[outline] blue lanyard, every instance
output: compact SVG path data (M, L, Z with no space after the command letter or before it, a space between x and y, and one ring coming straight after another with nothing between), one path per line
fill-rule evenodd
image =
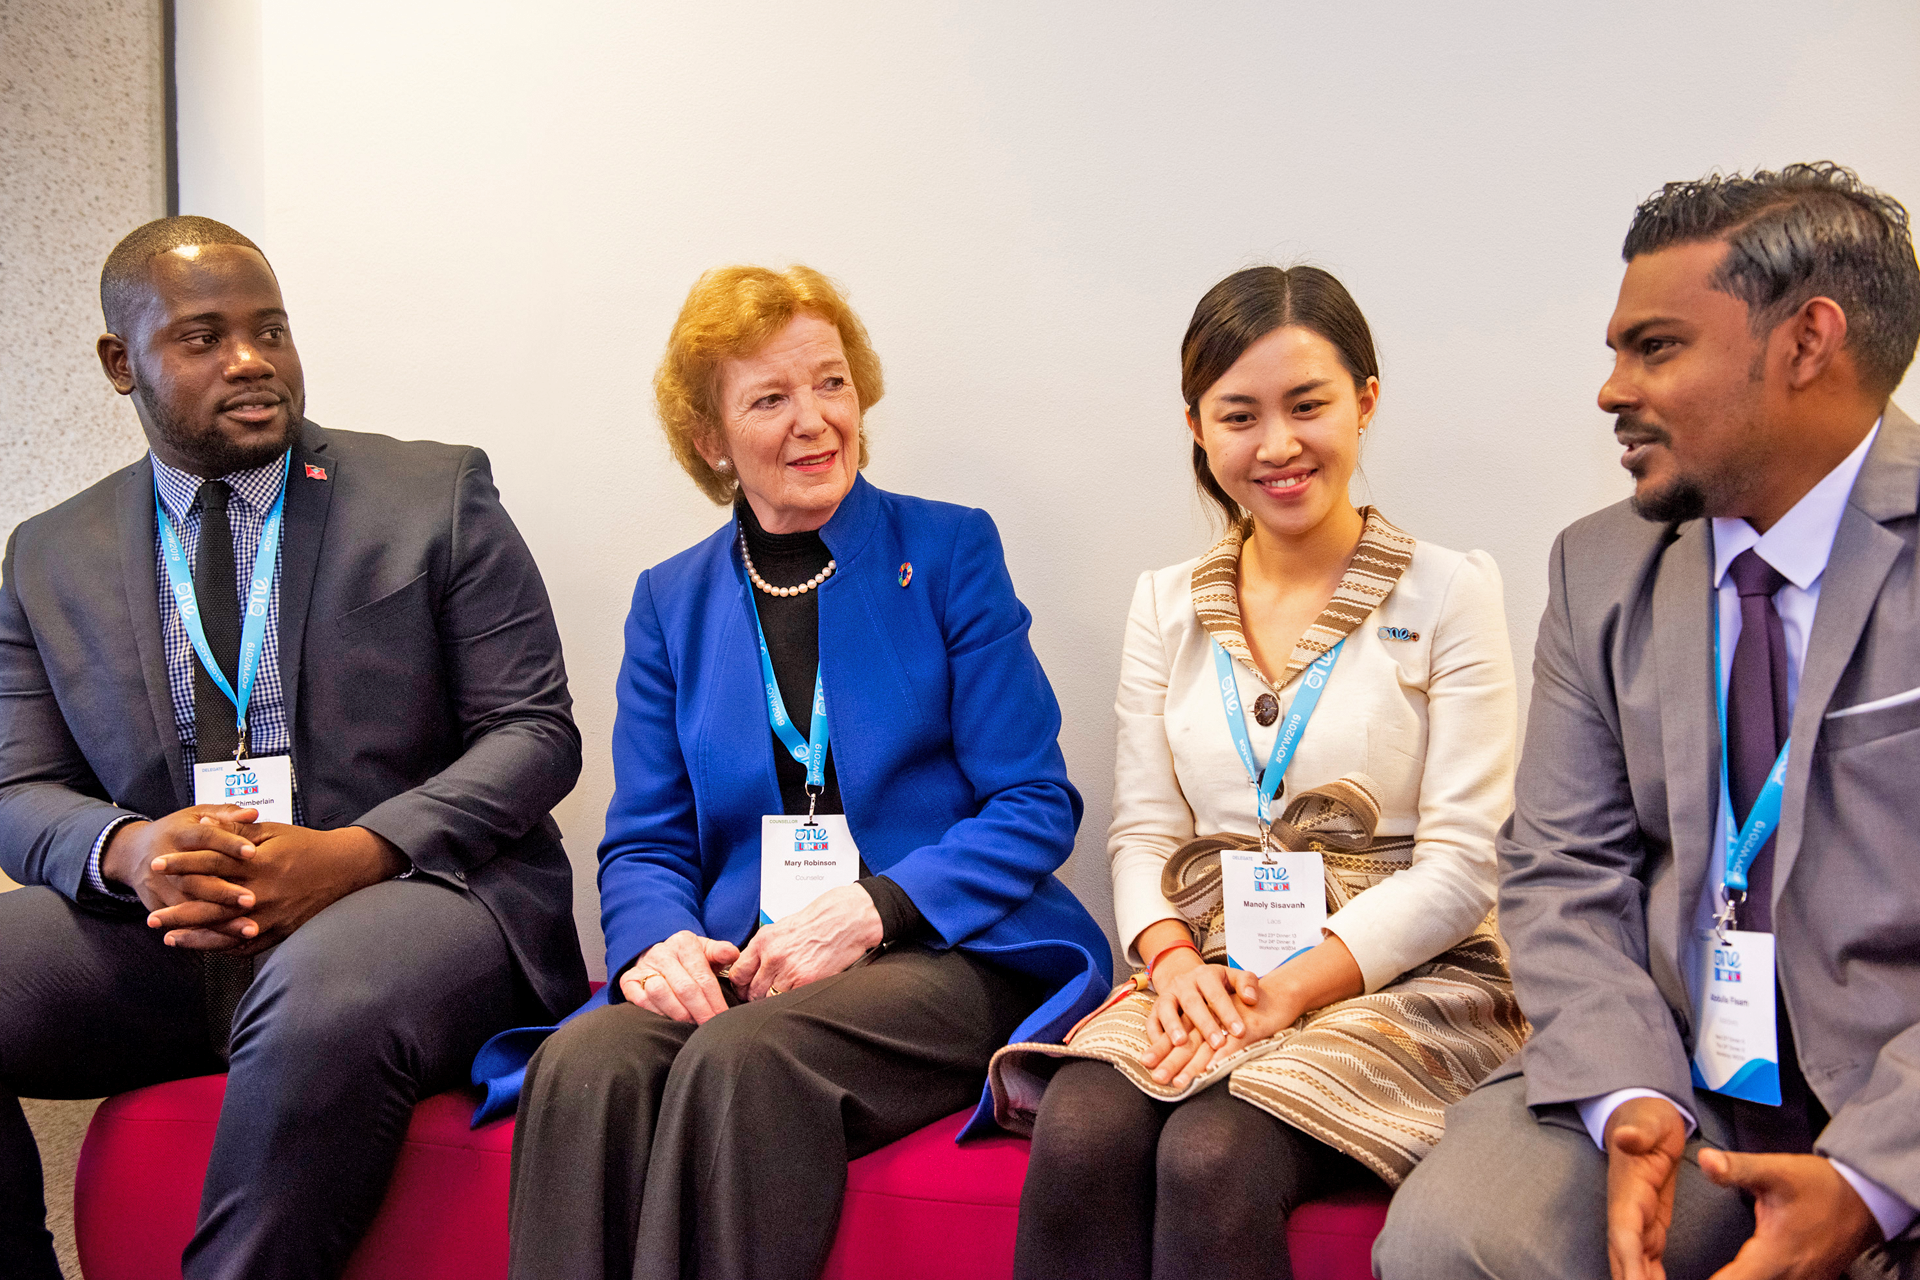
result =
M750 599L750 608L756 624L761 664L771 726L796 761L806 766L809 792L824 787L824 768L828 749L829 735L823 686L818 666L816 670L809 737L802 739L786 711L771 662L769 649L755 603Z
M236 761L247 753L247 711L263 649L273 578L280 551L280 534L291 453L284 455L281 488L263 527L244 610L245 615L238 654L239 687L237 693L212 655L199 614L191 570L179 536L161 502L157 476L155 480L155 509L170 589L193 648L211 681L235 705L237 734Z
M1212 642L1219 688L1233 742L1257 794L1257 816L1263 831L1271 825L1271 803L1320 699L1330 673L1344 645L1344 639L1303 671L1300 688L1277 734L1265 771L1258 769L1241 703L1232 658L1216 640Z
M1736 832L1732 812L1727 757L1727 678L1722 675L1718 593L1714 598L1714 647L1717 713L1721 747L1720 772L1721 793L1720 804L1728 835L1724 884L1726 889L1744 894L1748 886L1747 872L1755 857L1778 826L1791 739L1784 743L1745 821Z

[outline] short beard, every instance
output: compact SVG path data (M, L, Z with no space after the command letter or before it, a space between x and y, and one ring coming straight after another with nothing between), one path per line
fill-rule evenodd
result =
M1644 496L1637 489L1631 500L1633 510L1642 518L1655 523L1676 524L1702 518L1708 511L1708 496L1697 480L1684 476L1676 479L1660 491Z
M223 476L260 467L284 454L298 433L298 415L289 413L285 428L277 437L263 437L242 445L229 440L212 427L198 432L153 398L144 384L136 384L134 392L157 436L179 455L189 458L213 476Z
M1643 495L1635 472L1636 488L1631 500L1635 512L1642 518L1654 523L1675 524L1697 519L1707 514L1710 505L1707 487L1696 477L1684 474L1675 477L1662 489ZM1672 447L1671 433L1661 426L1643 421L1631 414L1623 412L1617 415L1615 434L1622 443L1649 444Z

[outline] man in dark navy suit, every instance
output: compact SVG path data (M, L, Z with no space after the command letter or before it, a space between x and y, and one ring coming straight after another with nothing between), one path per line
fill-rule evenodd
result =
M230 1071L198 1228L182 1259L185 1277L337 1277L378 1207L416 1098L463 1081L475 1049L498 1029L572 1008L587 991L571 914L571 872L549 811L573 787L581 762L557 633L541 578L476 449L322 429L304 418L303 376L274 272L251 241L215 221L182 216L144 225L116 247L103 270L101 364L117 391L133 397L151 453L13 532L0 589L0 867L26 887L0 896L0 1275L30 1280L59 1276L44 1220L38 1156L17 1097L94 1097L173 1078Z

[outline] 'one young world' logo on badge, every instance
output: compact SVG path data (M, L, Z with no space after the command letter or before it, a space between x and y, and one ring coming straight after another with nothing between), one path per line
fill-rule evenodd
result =
M1714 948L1714 978L1716 982L1737 983L1742 981L1739 951L1727 948Z
M800 826L795 828L794 841L794 852L799 853L826 852L829 848L828 833L824 827L810 826Z
M1253 887L1256 892L1274 892L1278 893L1291 892L1287 866L1281 865L1269 866L1264 864L1253 867Z
M224 784L225 795L228 800L259 795L261 789L257 773L251 770L243 770L225 775Z

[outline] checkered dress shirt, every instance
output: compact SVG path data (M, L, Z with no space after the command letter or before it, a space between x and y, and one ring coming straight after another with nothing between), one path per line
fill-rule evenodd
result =
M190 778L196 759L196 712L192 670L198 660L169 587L164 554L156 528L154 544L159 606L170 694L186 772ZM290 741L279 662L281 564L276 562L262 651L248 714L249 755L269 756L289 753ZM265 521L284 484L284 462L279 457L264 466L223 476L230 488L229 517L233 538L237 599L246 599ZM155 456L152 461L161 503L180 537L190 568L197 562L201 517L198 501L201 478L169 466ZM114 831L132 818L122 818L109 825L96 841L87 865L88 881L95 890L130 902L136 899L109 889L99 869L101 854ZM303 821L301 798L296 779L292 818L296 825Z

